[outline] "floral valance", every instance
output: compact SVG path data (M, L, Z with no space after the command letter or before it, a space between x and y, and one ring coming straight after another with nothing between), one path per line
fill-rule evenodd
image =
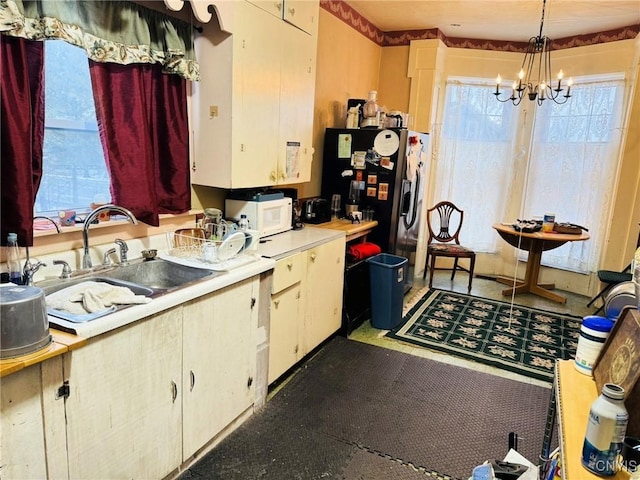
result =
M188 80L199 80L199 66L195 59L193 44L193 25L127 1L93 0L89 1L59 0L0 0L0 33L32 40L62 40L84 49L90 59L97 62L125 64L140 63L160 63L165 73L176 74Z

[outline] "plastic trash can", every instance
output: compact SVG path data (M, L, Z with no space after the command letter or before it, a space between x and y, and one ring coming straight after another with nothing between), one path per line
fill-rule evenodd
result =
M366 259L369 265L371 302L371 323L374 328L390 330L399 325L402 320L402 314L404 291L406 276L407 258L386 253L382 253Z

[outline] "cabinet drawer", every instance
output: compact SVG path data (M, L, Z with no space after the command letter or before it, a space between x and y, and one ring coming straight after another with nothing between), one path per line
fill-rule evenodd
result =
M277 293L297 282L300 282L304 274L306 255L305 253L298 253L277 261L276 265L274 269L272 288L272 293Z

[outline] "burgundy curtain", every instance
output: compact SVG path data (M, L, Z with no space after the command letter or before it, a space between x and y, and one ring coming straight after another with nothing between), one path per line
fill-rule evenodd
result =
M155 64L122 65L89 61L94 96L101 140L111 178L111 192L113 203L129 209L142 222L155 226L159 226L159 213L179 214L189 210L191 205L188 138L186 81L179 76L163 74L161 65Z
M0 230L1 244L6 246L7 234L11 231L17 233L20 246L33 245L33 227L34 205L42 174L42 156L44 132L44 55L43 42L32 41L0 34L0 90L1 118L0 122L1 148L0 166L1 176Z

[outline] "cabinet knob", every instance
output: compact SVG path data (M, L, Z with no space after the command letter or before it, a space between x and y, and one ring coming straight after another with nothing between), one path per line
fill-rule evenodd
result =
M287 178L285 173L283 172L281 172L280 175L281 180L286 180L286 178Z
M280 300L274 300L274 307L277 309L279 306Z
M277 180L277 177L275 172L273 170L270 174L270 180L275 181Z
M274 4L277 10L280 11L282 10L282 2L274 2Z
M290 270L292 270L293 266L294 265L290 262L288 263L287 264L287 268Z
M295 8L290 8L289 11L290 15L294 16L295 14Z
M190 391L193 391L193 389L195 385L195 375L193 371L190 371Z
M311 253L310 257L313 262L315 262L316 258L316 254L315 253Z

